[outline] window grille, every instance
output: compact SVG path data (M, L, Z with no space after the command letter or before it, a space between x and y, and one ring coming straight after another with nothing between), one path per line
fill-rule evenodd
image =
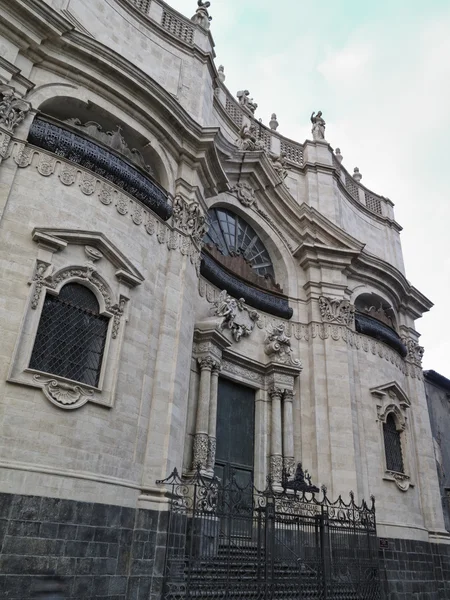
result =
M384 442L385 446L386 462L387 469L390 471L394 471L400 473L404 473L404 468L402 452L401 437L401 432L397 430L395 419L392 413L387 416L386 422L383 424Z
M286 159L291 162L299 164L303 164L303 151L301 146L288 143L281 139L281 152L286 154Z
M243 117L241 108L233 101L227 97L226 100L226 104L225 109L228 114L233 121L239 128L242 127Z
M225 256L243 256L246 261L251 264L252 268L258 275L263 276L270 275L274 278L274 272L273 265L268 252L259 237L250 225L240 217L230 211L223 208L211 209L208 213L210 228L204 239L205 243L215 247Z
M189 25L174 15L174 14L164 10L161 23L162 27L168 31L173 35L177 37L183 41L189 44L193 43L194 32L194 28Z
M29 366L33 369L74 380L92 386L98 386L102 361L108 326L108 318L99 314L99 306L95 295L85 286L75 283L69 283L62 288L59 297L47 294L45 300Z
M345 186L348 192L355 200L359 201L359 189L353 178L349 176L346 176L345 181Z
M365 199L367 208L377 214L382 215L381 200L378 198L366 192L365 195Z

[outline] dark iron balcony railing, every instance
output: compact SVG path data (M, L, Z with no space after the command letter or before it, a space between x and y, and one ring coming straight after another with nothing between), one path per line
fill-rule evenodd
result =
M60 156L89 170L110 181L137 199L163 219L168 220L172 214L172 207L169 201L167 192L148 174L130 163L117 153L86 137L72 131L70 127L63 123L56 124L44 117L40 116L34 119L28 138L29 143Z
M370 316L357 312L355 316L355 323L356 331L369 336L385 343L398 352L402 357L406 356L408 352L406 347L397 333L390 327L378 320Z

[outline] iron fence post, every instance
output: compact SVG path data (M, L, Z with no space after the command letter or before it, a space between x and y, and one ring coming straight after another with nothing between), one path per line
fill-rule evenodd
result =
M322 505L321 509L320 522L320 538L321 560L322 564L323 584L323 600L327 600L328 596L328 581L329 577L328 568L327 536L326 535L327 515L325 511L325 507Z

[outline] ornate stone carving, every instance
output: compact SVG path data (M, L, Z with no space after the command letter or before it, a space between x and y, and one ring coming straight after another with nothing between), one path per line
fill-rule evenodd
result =
M424 347L420 346L416 341L410 338L402 338L402 341L405 345L407 349L407 353L406 360L407 360L420 367L421 367L424 353Z
M283 457L280 455L272 455L270 458L270 470L272 481L275 485L281 485L283 478Z
M405 474L387 470L385 473L385 479L393 480L396 484L399 489L404 492L408 491L408 490L411 485L411 480L409 476Z
M336 148L335 151L335 157L339 164L342 163L343 158L343 154L342 156L340 148Z
M209 437L208 442L208 459L207 463L208 469L212 470L214 469L216 452L216 438L214 437Z
M190 235L197 244L201 244L204 236L208 230L208 225L205 217L201 212L199 203L194 201L189 202L180 195L176 195L173 204L173 225L188 235Z
M277 362L278 362L300 368L301 364L300 360L294 358L292 349L290 336L287 336L285 332L286 328L284 322L277 325L269 325L264 344L265 353L270 356Z
M246 151L264 151L264 145L263 141L258 139L257 136L256 127L254 123L250 124L251 125L244 124L241 128L239 135L240 137L235 141L241 150Z
M276 131L279 125L279 124L277 120L277 115L274 113L273 113L270 120L269 125L270 129Z
M283 461L284 469L284 473L287 478L292 477L294 474L296 470L295 458L293 457L284 457Z
M10 135L0 131L0 159L6 158L8 152L9 146L11 140L11 136Z
M319 488L313 485L312 486L311 477L306 469L305 472L302 467L302 463L299 462L295 468L295 462L294 464L295 474L292 480L288 480L289 475L285 471L283 479L283 489L291 489L295 491L300 491L312 493L316 493L319 492Z
M322 319L325 322L334 322L345 325L351 326L354 324L355 308L349 301L342 299L334 299L321 296L319 299L319 306Z
M96 262L102 259L103 255L98 249L88 245L86 245L84 249L86 255L91 261Z
M20 97L12 86L2 84L0 87L0 125L4 126L8 131L12 132L24 119L31 108L31 104Z
M118 335L120 329L120 325L121 319L124 313L125 306L128 299L123 296L120 296L119 303L111 307L110 310L114 315L113 319L112 338L116 339Z
M43 384L42 390L47 399L55 405L61 408L68 409L74 409L82 406L91 399L93 398L94 392L79 385L68 384L55 379L43 380L40 375L35 375L33 379L37 382Z
M121 126L117 125L115 130L105 132L100 124L90 121L82 124L80 120L76 118L72 118L64 121L64 122L96 140L118 152L149 173L154 177L154 171L145 161L141 153L136 148L130 149L121 132L122 130Z
M246 182L237 182L231 189L231 193L235 194L238 200L246 207L252 206L256 199L254 190L252 186Z
M288 176L288 172L286 158L286 153L282 151L280 155L272 155L270 156L272 163L272 165L278 176L283 180Z
M253 99L249 97L249 90L242 90L237 92L237 97L242 108L248 112L254 114L258 106Z
M44 283L46 278L50 277L53 269L52 265L49 263L41 260L37 260L35 270L32 281L35 282L33 295L31 303L31 308L36 309L38 305Z
M284 393L283 389L276 386L272 386L268 389L268 393L271 399L275 398L281 400L282 397Z
M196 469L199 465L201 469L205 469L207 465L208 459L209 440L209 436L205 433L197 433L194 438L193 453L193 469Z
M198 7L195 13L191 19L192 22L204 29L207 30L210 28L210 22L212 21L212 17L209 15L208 8L211 6L209 1L204 2L203 0L197 0Z
M245 305L245 299L241 298L237 300L228 295L227 291L223 289L214 305L214 314L219 317L223 318L220 327L222 329L229 329L235 342L239 342L242 337L246 337L250 335L254 328L259 316L257 312L249 309Z
M318 110L318 113L313 112L311 116L313 141L321 140L325 140L325 128L326 124L322 116L322 112Z

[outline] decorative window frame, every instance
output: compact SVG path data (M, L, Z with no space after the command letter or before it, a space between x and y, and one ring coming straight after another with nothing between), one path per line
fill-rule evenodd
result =
M132 289L143 282L144 278L125 256L102 233L76 230L34 228L32 238L38 247L34 270L29 282L30 292L20 332L16 344L8 377L8 382L40 388L49 402L62 409L74 410L89 402L112 408L114 404L122 343ZM43 309L46 294L58 295L63 286L70 282L79 283L89 288L95 295L99 304L99 314L109 318L108 328L98 386L94 387L55 374L42 372L29 367L32 352Z
M383 479L394 482L401 491L405 492L411 487L415 487L411 477L411 466L412 448L411 433L408 424L408 418L407 414L411 404L405 393L395 382L392 382L376 388L372 388L370 391L377 401L377 419L380 430L381 450L384 470ZM405 472L401 473L387 469L386 455L383 426L386 422L387 418L391 413L394 417L397 428L401 433L400 437L404 471Z

